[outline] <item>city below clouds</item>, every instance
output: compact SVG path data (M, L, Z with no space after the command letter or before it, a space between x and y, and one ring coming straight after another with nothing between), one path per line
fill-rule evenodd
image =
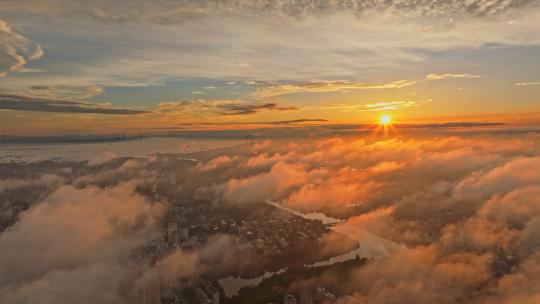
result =
M64 162L62 155L95 143L66 146L56 163L2 163L3 171L15 170L16 176L1 174L0 196L8 201L2 206L2 223L0 264L7 270L0 278L0 300L10 303L36 301L40 303L134 303L153 293L164 299L189 299L189 292L200 289L201 296L212 298L218 287L233 288L226 283L236 277L254 278L271 269L286 269L269 275L272 288L256 285L220 297L224 303L254 303L247 299L259 293L263 299L277 299L285 296L331 300L335 303L487 303L534 303L538 295L536 266L540 247L536 239L539 213L536 201L540 193L536 168L540 164L537 132L508 130L504 128L491 132L475 131L479 125L456 131L402 130L400 135L362 135L318 136L314 139L283 136L279 139L253 138L214 150L200 146L186 157L176 153L189 150L184 138L145 139L133 146L152 150L168 141L171 154L131 157L136 151L120 156L124 143L108 144L105 151L78 156L81 160ZM307 220L318 214L326 216L326 228L317 220ZM316 275L300 267L315 267ZM322 287L328 295L316 295Z

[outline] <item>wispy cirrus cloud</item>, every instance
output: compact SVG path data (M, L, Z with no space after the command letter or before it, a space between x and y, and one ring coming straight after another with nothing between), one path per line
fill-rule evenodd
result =
M425 76L426 79L431 80L451 79L462 78L479 78L483 76L471 74L467 73L461 74L443 73L445 74L436 74L432 73L434 74L429 74Z
M103 94L103 88L95 85L83 86L57 85L35 85L28 88L33 93L37 93L41 96L54 99L61 98L76 98L83 99L88 98L99 95Z
M276 17L291 17L295 18L332 13L339 11L349 11L360 14L373 10L386 11L398 11L404 13L416 13L425 16L438 16L451 13L481 16L501 14L510 10L522 8L534 5L536 0L522 0L518 1L506 0L473 0L465 1L453 0L441 2L433 2L428 6L418 1L412 0L390 1L367 1L361 0L339 1L314 1L292 0L259 1L243 0L210 0L202 2L198 1L170 0L155 2L115 0L106 2L93 2L86 5L80 5L80 1L62 1L64 5L49 5L49 1L27 0L6 0L6 7L12 10L21 10L30 5L34 6L30 13L47 13L57 15L65 15L78 8L78 12L104 22L114 22L149 21L170 24L181 24L182 19L195 18L211 14L231 15L244 14L249 16L258 15L264 15ZM143 5L148 9L142 15L140 9Z
M104 104L94 104L68 100L52 99L28 96L16 95L0 95L0 109L22 111L48 112L63 113L78 113L101 114L132 115L149 113L151 112L131 109L114 108Z
M363 108L367 110L368 111L376 111L395 110L399 110L411 107L417 106L418 104L417 102L413 101L391 101L389 102L383 102L369 103L364 105Z
M535 33L540 15L537 1L493 1L483 0L438 2L425 5L418 1L240 1L198 1L170 0L154 2L117 0L82 4L76 1L29 0L5 0L0 13L11 16L15 20L23 20L29 16L37 16L34 28L43 28L43 32L53 32L58 29L63 29L65 41L53 41L56 51L76 47L80 49L75 62L70 62L69 74L57 73L58 83L68 80L79 85L134 82L159 82L171 77L208 77L241 82L246 79L307 81L311 79L347 79L351 82L366 79L365 75L381 69L398 67L403 64L429 62L431 51L442 51L466 48L481 49L491 44L504 45L539 45L540 41ZM42 75L27 75L25 85L46 84ZM58 60L63 56L50 56L44 69L65 63ZM81 29L87 25L95 27L95 33L84 32L85 39L80 39ZM10 86L23 86L22 80L11 82ZM117 24L124 24L126 32L116 30ZM320 43L330 38L337 43ZM143 23L151 26L138 27ZM268 52L269 48L280 51Z
M358 112L381 111L395 111L417 106L421 102L413 101L409 101L406 100L402 101L375 102L364 104L334 104L332 105L313 107L317 109L334 110L338 110L344 112Z
M0 78L10 72L15 72L21 70L26 65L27 61L40 59L43 55L43 48L38 44L32 43L26 36L16 31L6 22L0 19Z
M515 86L538 86L540 85L540 81L536 81L534 82L522 82L514 83Z
M334 80L332 81L316 81L304 83L278 84L273 84L265 86L257 90L252 95L257 98L268 98L281 95L296 93L310 93L333 92L348 90L364 90L387 89L396 89L416 84L416 81L401 80L390 82L377 82L373 83L367 82L354 82L342 80Z

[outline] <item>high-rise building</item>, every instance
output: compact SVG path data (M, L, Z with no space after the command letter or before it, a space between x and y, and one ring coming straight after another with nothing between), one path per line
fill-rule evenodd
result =
M176 222L172 222L168 224L167 236L167 240L169 243L173 243L177 241L177 238L178 226Z
M134 299L129 301L131 303L144 304L160 304L161 302L160 284L159 280L156 276L155 278L150 279L146 282L139 289L134 295Z

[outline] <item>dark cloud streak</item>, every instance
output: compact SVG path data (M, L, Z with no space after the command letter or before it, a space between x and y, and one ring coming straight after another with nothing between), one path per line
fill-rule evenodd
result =
M307 122L311 122L315 123L320 122L329 122L325 119L296 119L292 120L272 121L262 122L264 121L248 122L205 122L185 123L181 123L177 125L183 126L206 125L262 125L282 125L302 123Z
M280 106L275 103L266 103L262 104L256 103L251 104L222 104L217 106L218 113L224 115L243 115L254 114L263 111L273 110L278 111L284 111L295 110L299 109L295 107Z
M115 108L111 108L95 104L64 100L60 100L43 98L17 95L0 95L0 109L23 111L48 112L61 113L78 113L101 114L130 115L145 114L150 112L146 111L127 109Z

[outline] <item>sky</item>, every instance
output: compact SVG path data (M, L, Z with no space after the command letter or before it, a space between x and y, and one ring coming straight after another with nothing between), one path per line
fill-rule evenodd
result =
M166 129L224 129L307 124L362 124L376 122L380 115L389 114L396 123L408 123L482 121L528 124L537 122L540 99L540 35L540 0L508 0L428 1L406 0L382 1L219 0L214 1L164 0L156 1L2 0L0 7L0 123L2 135L65 134L135 132Z

